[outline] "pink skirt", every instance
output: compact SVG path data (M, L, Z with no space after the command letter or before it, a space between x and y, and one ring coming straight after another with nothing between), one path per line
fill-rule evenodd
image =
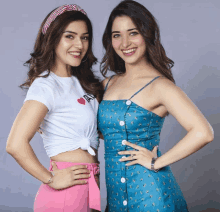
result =
M83 163L61 162L55 162L58 168L58 169L62 169L70 167L76 165L87 165L87 169L91 170L90 174L92 176L88 179L88 183L83 185L78 185L68 188L61 190L56 190L45 184L42 184L37 192L34 204L34 212L88 212L93 209L101 211L101 204L100 191L98 186L95 180L94 175L99 174L99 168L98 164L94 163ZM50 166L49 171L52 171L52 165L50 160Z

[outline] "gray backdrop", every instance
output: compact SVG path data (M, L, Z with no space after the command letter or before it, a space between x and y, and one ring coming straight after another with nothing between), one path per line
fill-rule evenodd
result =
M195 154L171 166L173 171L186 199L191 212L207 211L212 212L220 210L219 153L219 141L220 137L219 126L220 115L219 110L220 76L219 72L220 68L219 62L220 50L220 31L219 27L220 13L220 0L137 0L150 10L159 22L162 42L168 55L175 63L173 70L174 77L178 86L182 88L202 112L214 128L215 134L214 141ZM1 75L0 80L0 99L1 103L0 120L0 211L26 212L32 211L35 195L41 183L25 172L5 150L6 141L12 124L23 103L25 93L17 87L26 79L27 68L23 67L23 63L29 58L40 25L45 16L56 7L68 3L75 3L80 5L88 14L94 26L94 52L100 61L103 54L101 40L104 29L111 11L120 1L116 0L77 0L73 1L67 0L40 0L36 1L30 0L9 0L0 2L0 23L1 27L0 52ZM164 153L183 137L187 133L173 117L169 116L166 120L162 131L160 149ZM35 152L43 165L49 167L49 159L46 154L40 137L37 133L31 142ZM101 163L101 183L102 211L106 204L106 197L104 167L104 150L102 139L99 151L99 159ZM93 68L102 80L98 65Z

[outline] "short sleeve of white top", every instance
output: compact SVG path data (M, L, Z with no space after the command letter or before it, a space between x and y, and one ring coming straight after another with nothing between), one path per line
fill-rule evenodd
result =
M50 71L50 75L46 78L42 77L36 78L29 88L24 102L28 100L35 100L41 102L48 108L48 112L40 126L42 132L41 137L43 138L44 146L49 157L51 157L63 152L74 150L80 148L88 151L91 155L95 155L94 151L91 147L97 149L99 144L97 129L97 120L98 102L94 96L85 92L81 86L79 81L75 76L69 77L60 77ZM41 74L46 75L47 71Z

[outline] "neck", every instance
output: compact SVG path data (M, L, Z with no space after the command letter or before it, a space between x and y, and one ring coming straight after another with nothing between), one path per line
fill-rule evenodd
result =
M68 65L61 63L56 63L55 65L51 70L52 72L58 76L63 77L71 77L70 65L69 67Z
M131 64L125 63L125 67L126 71L124 75L126 77L135 79L133 78L136 78L150 76L155 76L155 74L158 74L157 70L145 59L138 62L139 63Z

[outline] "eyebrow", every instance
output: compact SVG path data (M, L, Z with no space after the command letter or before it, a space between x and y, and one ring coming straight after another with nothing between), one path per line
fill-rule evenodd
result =
M137 30L137 28L131 28L133 29L128 29L127 31ZM114 33L120 33L120 31L112 31L112 35Z
M71 33L77 35L78 33L71 31L66 31L63 33ZM88 34L90 33L88 32L84 33L83 34L83 35Z

